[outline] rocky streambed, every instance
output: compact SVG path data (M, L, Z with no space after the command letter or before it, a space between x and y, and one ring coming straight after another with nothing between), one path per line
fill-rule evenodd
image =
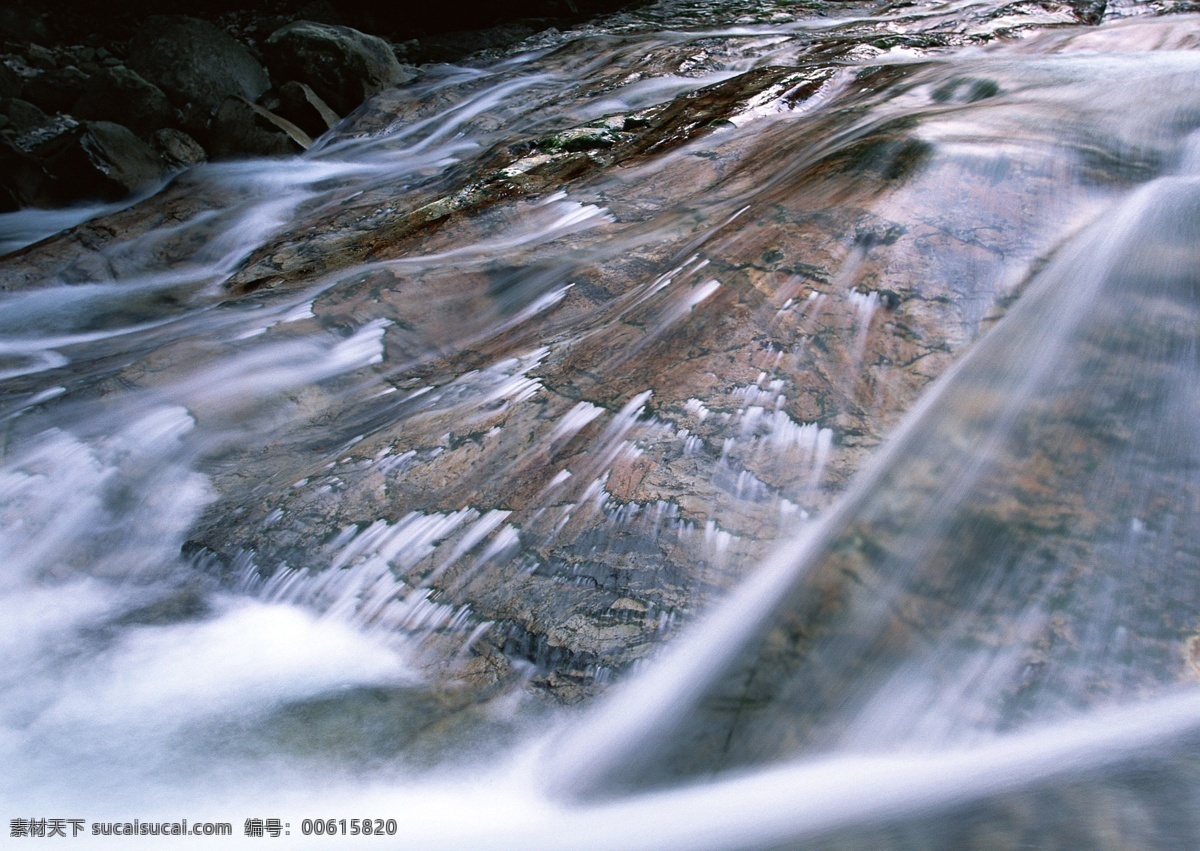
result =
M564 788L610 794L857 748L952 748L1170 690L1194 677L1194 439L1193 226L1198 36L1186 7L1044 4L652 5L526 42L518 50L338 94L268 61L273 89L208 104L208 133L235 107L277 140L286 97L347 117L309 131L303 153L190 167L156 193L2 258L8 537L14 588L87 599L61 635L107 634L79 656L37 655L67 670L196 652L221 671L228 659L206 654L226 626L250 637L275 686L170 722L134 750L161 761L181 731L200 732L202 771L222 771L248 754L283 753L305 765L392 766L498 750L625 680L626 712L583 725L585 744L554 768ZM139 735L122 698L101 694L102 713L125 740ZM977 836L1015 828L1003 804ZM54 696L41 698L45 718L77 718ZM1091 828L1084 805L1062 835Z

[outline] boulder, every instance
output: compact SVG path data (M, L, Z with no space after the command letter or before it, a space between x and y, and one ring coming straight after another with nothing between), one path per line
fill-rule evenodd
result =
M40 44L34 43L29 45L25 52L25 58L28 65L32 68L44 70L50 70L57 67L57 61L53 52Z
M294 81L289 81L281 85L277 93L278 105L273 109L277 114L299 127L306 133L314 138L318 137L334 126L340 120L340 116L335 112L307 85Z
M0 113L8 119L7 128L11 134L22 135L46 123L50 119L45 113L35 105L17 97L10 97L0 100Z
M13 98L4 103L5 114L9 117L11 132L6 134L14 149L24 156L40 160L51 160L72 143L82 131L82 125L72 117L64 115L48 116L34 105L22 100Z
M0 33L4 33L4 39L10 42L29 44L52 40L51 29L48 25L49 13L33 13L27 8L18 8L15 4L7 3L0 5Z
M27 156L15 146L7 135L0 135L0 212L10 212L31 205L37 199L39 191L45 180L44 172L39 164Z
M211 23L184 16L153 16L130 42L127 64L142 77L162 90L183 115L185 129L201 131L228 95L254 100L269 88L267 72L247 49Z
M47 166L56 184L53 192L63 201L89 197L117 200L133 192L149 189L164 177L165 168L158 154L128 128L111 122L97 121L88 123L76 143Z
M158 154L126 127L108 122L81 123L69 116L44 117L41 123L21 133L5 136L2 155L3 171L0 179L5 195L19 206L46 206L96 198L115 200L134 192L149 188L162 179L166 170Z
M24 81L22 77L6 64L0 61L0 98L9 98L20 97L24 83Z
M89 78L85 73L73 66L45 71L26 81L22 91L22 97L48 113L68 113L83 92Z
M229 97L221 105L210 126L208 150L214 158L232 157L250 155L277 156L298 154L312 145L312 139L298 127L261 106L241 97Z
M352 110L368 97L381 90L407 82L416 76L416 70L399 64L386 41L348 27L321 24L310 21L296 21L274 32L265 42L264 51L268 66L276 79L298 81L307 85L335 111L343 115Z
M99 71L87 81L82 92L69 111L74 115L82 119L111 121L128 127L141 136L175 123L176 112L162 90L128 68L105 68Z
M150 141L152 146L169 169L173 171L181 170L198 164L207 160L207 154L199 142L181 130L170 128L164 128L153 132Z

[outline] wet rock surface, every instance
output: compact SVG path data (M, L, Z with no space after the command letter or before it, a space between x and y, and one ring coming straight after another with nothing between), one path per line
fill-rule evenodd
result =
M963 107L975 108L982 122L1006 122L1004 64L988 77L949 80L919 64L838 69L830 60L860 51L866 32L856 39L796 45L791 63L766 65L655 105L505 141L402 197L386 185L321 209L248 257L224 284L233 296L269 288L268 300L324 279L310 322L332 329L353 327L363 304L394 322L383 335L393 397L339 411L333 396L303 401L348 448L285 431L251 455L235 451L212 468L223 497L194 534L195 544L232 562L241 554L269 552L288 566L310 568L359 547L350 568L368 556L371 540L399 539L422 518L449 517L434 551L392 558L394 580L491 627L477 645L537 664L539 688L568 703L591 694L600 678L649 653L677 619L690 616L801 517L821 512L923 388L1002 311L1021 280L1011 270L1022 257L1030 270L1098 199L1094 172L1070 188L1049 179L1076 155L1067 147L1049 162L1039 142L1003 155L949 154L939 146ZM556 218L553 194L566 189L582 210L610 217L590 231L537 240L502 267L485 258L409 271L404 259ZM87 226L8 265L14 282L24 261L44 269L56 253L88 279L79 250L103 251L104 233ZM186 186L104 225L127 235L205 203ZM388 94L341 131L347 138L445 104ZM499 336L485 330L539 293L553 298L546 310ZM585 102L630 72L615 66L577 91L548 90L544 97ZM864 109L909 91L914 106L902 116L862 121ZM122 379L151 387L172 358L168 350ZM489 555L446 556L479 534L494 542ZM685 42L654 63L694 63L696 46ZM557 270L564 251L579 258L569 275ZM313 550L313 529L328 530L325 549ZM514 117L486 114L475 120L503 125ZM610 256L604 243L637 246ZM586 331L597 324L614 330L601 338ZM701 197L708 212L690 212Z
M270 766L311 766L323 795L331 767L388 778L463 761L472 786L496 794L478 772L528 747L524 723L550 754L535 783L578 800L536 807L533 829L682 800L668 848L712 805L716 830L760 792L789 833L730 841L796 847L1191 847L1182 798L1196 785L1198 508L1197 124L1200 54L1195 20L1116 3L1098 26L1074 5L839 7L837 15L797 21L795 4L664 3L571 33L542 33L513 54L424 72L340 119L298 81L220 105L272 139L296 137L270 117L293 114L323 137L281 162L243 157L190 169L144 202L107 210L0 260L4 443L0 543L30 576L19 596L94 606L31 656L65 680L79 742L115 741L91 761L107 779L116 763L142 783L144 754L177 765L185 733L214 777ZM9 98L4 155L44 183L98 138L134 140L181 164L205 156L175 127L137 135ZM245 671L248 682L212 697L216 676L163 693L157 683L213 645L204 670ZM59 729L25 731L57 684L40 679L11 727L20 751L41 755ZM68 63L57 47L12 65L23 81ZM149 685L156 712L128 702L119 673ZM588 713L576 709L625 679L636 684ZM83 74L125 66L71 53ZM139 675L148 645L162 665ZM71 778L80 755L62 747Z
M430 118L460 110L476 147L395 180L367 178L295 208L289 226L246 247L213 283L223 310L299 310L271 332L287 343L319 332L349 343L367 326L383 353L360 379L371 394L318 382L286 398L290 413L260 446L222 446L203 461L218 496L192 531L188 549L200 570L225 582L286 583L299 595L335 570L406 606L391 626L431 645L430 674L449 682L448 714L468 713L465 692L488 696L522 686L554 702L580 702L657 649L663 638L729 588L783 537L829 508L920 394L997 321L1058 247L1131 185L1161 172L1178 152L1154 133L1112 119L1132 106L1117 97L1067 115L1058 100L1059 86L1088 84L1089 65L1072 61L1122 29L1080 35L1072 8L1053 4L1036 10L998 9L971 19L926 15L788 34L676 34L651 48L616 50L614 61L564 87L553 71L594 61L588 36L549 41L520 73L414 85L380 93L327 139L331 148L371 140L407 151ZM804 744L820 743L820 724L804 707L837 704L840 684L822 680L821 628L838 612L891 588L878 560L913 546L892 528L919 499L900 498L876 529L852 528L813 578L803 618L765 639L780 652L718 714L772 704L777 689L795 688L798 722L770 722ZM186 175L150 201L98 220L6 259L4 287L17 292L47 279L91 285L115 280L143 262L112 247L243 205L256 189ZM1064 430L1010 448L1029 504L981 501L971 510L1017 551L1022 530L1046 534L1084 522L1080 485L1049 462L1059 443L1099 458L1097 446ZM918 631L970 599L974 589L950 587L957 549L932 559L883 628L862 630L865 657L919 641ZM104 367L109 385L166 394L195 352L180 341ZM155 243L156 261L185 269L208 234ZM1139 28L1140 38L1185 50L1196 47L1186 24ZM1052 560L1096 543L1077 529L1034 555ZM1000 41L959 74L942 50ZM753 760L778 745L749 736L721 758ZM35 154L85 131L67 126L25 144ZM248 120L281 128L249 100L224 100ZM1059 640L1070 623L1047 620L1031 643ZM488 97L494 86L527 85L520 102ZM203 423L235 415L197 403L189 410ZM1008 44L1006 33L1050 27L1064 30ZM1176 625L1154 641L1166 652L1185 637ZM646 93L637 84L666 77L675 90ZM940 476L931 469L912 471L913 489ZM968 552L990 548L993 540L965 541ZM975 445L948 433L946 447ZM730 67L733 53L755 66ZM1030 128L1026 109L1045 117Z
M1134 438L1174 427L1134 411L1162 410L1173 420L1194 404L1178 382L1198 364L1179 333L1196 311L1168 268L1116 264L1086 296L1053 286L1103 250L1085 234L1067 256L1050 265L1008 321L983 340L921 422L899 439L892 462L859 488L842 510L848 519L819 541L769 629L756 636L696 705L678 735L639 766L624 765L620 782L650 783L786 758L798 752L930 736L957 738L979 729L1007 731L1121 694L1148 692L1194 676L1182 666L1192 631L1189 608L1173 591L1200 573L1200 553L1177 523L1197 496L1191 471L1200 461L1192 442L1154 451ZM1145 215L1132 226L1177 237L1193 227L1165 224L1183 201L1173 186L1162 193L1163 211ZM932 732L925 710L897 719L895 705L918 704L947 693ZM1118 585L1136 588L1098 611L1091 601ZM1046 320L1068 303L1079 324L1065 329ZM946 482L956 483L954 499L946 499ZM847 730L846 712L858 720Z

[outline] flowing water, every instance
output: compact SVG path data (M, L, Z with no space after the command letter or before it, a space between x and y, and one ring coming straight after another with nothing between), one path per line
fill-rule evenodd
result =
M1200 843L1200 203L1200 19L1141 4L1096 7L968 2L835 7L661 2L469 67L439 67L364 106L299 159L203 165L135 205L5 215L0 275L0 792L5 818L230 822L241 843L429 848L1188 848ZM304 819L396 819L394 838L303 836ZM286 837L244 838L249 818L281 819Z

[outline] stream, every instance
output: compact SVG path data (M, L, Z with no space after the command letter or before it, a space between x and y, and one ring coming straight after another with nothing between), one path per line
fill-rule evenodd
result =
M5 819L84 819L89 846L136 846L92 828L111 822L229 822L234 839L152 838L153 848L230 843L287 847L698 849L1200 848L1200 37L1200 17L1154 3L1111 2L1096 26L1074 5L921 0L887 5L660 1L469 64L426 67L416 82L376 96L297 158L207 163L126 204L0 215L0 793ZM278 820L276 835L247 835L252 820ZM381 826L348 836L352 818Z

